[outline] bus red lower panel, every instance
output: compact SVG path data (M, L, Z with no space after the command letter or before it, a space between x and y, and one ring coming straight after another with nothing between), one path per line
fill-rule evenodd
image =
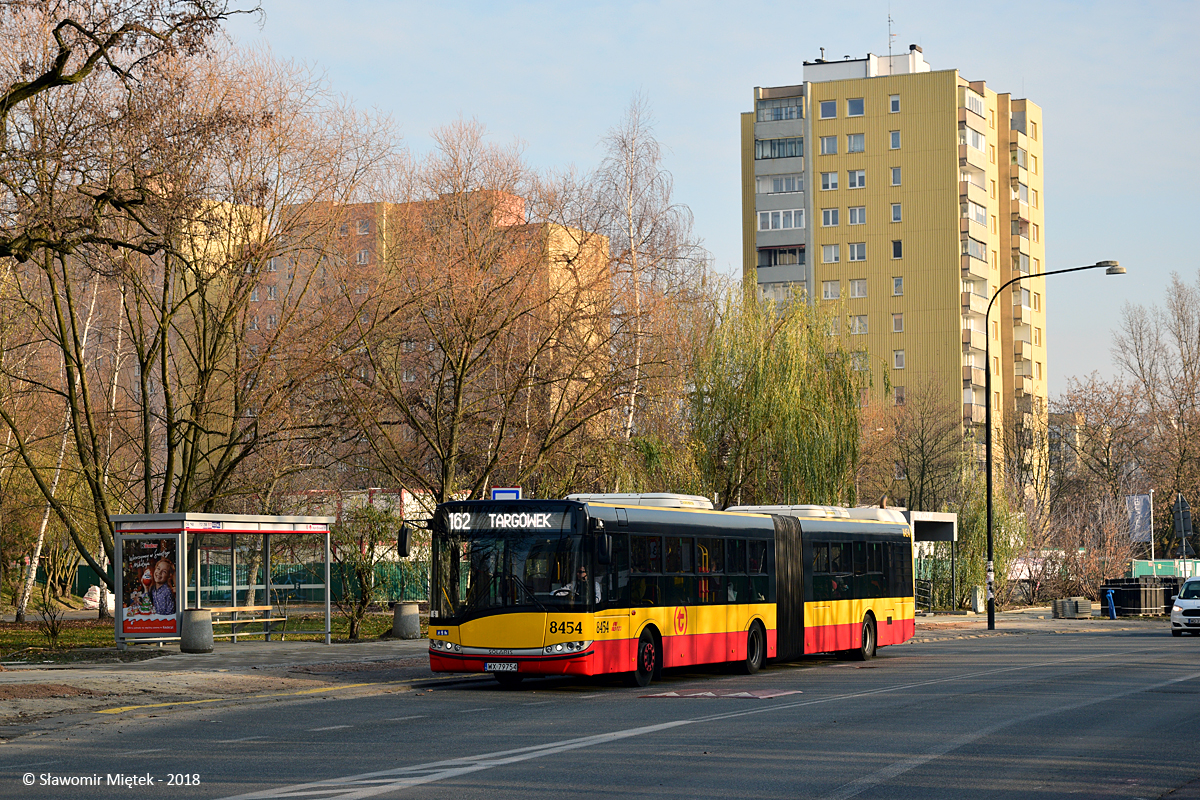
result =
M915 633L915 619L894 619L890 625L884 621L877 624L878 645L883 646L902 643L913 637Z
M838 625L812 626L805 629L805 653L818 653L854 649L861 646L861 624L857 622ZM876 622L877 646L884 646L901 643L911 638L915 631L915 619L898 619L889 624L885 622Z

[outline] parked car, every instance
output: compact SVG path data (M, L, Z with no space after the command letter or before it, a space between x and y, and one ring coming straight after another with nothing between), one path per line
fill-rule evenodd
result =
M1200 577L1186 580L1181 587L1178 595L1174 598L1171 613L1171 632L1173 636L1181 636L1185 630L1192 635L1200 634Z

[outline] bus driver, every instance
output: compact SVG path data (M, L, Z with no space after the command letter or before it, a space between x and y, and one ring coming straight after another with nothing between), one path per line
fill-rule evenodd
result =
M575 580L565 584L551 594L556 597L568 597L577 602L584 600L583 593L588 583L588 574L585 566L581 565L576 569ZM601 599L601 584L599 580L594 580L595 599L599 603Z

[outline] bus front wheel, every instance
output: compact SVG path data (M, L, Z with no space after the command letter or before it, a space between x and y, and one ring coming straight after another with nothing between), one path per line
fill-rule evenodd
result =
M863 619L860 644L859 647L851 651L851 657L855 660L867 661L875 656L877 643L875 623L872 616L869 615Z
M657 645L655 637L651 630L647 629L642 632L638 641L635 657L636 669L630 676L630 681L632 685L643 688L649 685L653 679L658 659Z
M761 626L756 622L751 625L747 634L746 655L745 660L738 663L739 672L750 675L757 673L762 667L765 659L765 638Z

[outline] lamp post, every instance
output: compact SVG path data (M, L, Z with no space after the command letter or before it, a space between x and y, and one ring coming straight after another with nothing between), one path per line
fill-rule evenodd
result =
M1006 288L1025 279L1095 269L1104 268L1108 275L1125 274L1126 270L1114 260L1103 260L1091 265L1018 276L1004 283L992 296L985 314L985 448L986 470L986 532L987 554L986 565L988 630L995 630L994 565L993 509L992 420L992 406L990 344L991 335L990 322L990 312L995 301Z

